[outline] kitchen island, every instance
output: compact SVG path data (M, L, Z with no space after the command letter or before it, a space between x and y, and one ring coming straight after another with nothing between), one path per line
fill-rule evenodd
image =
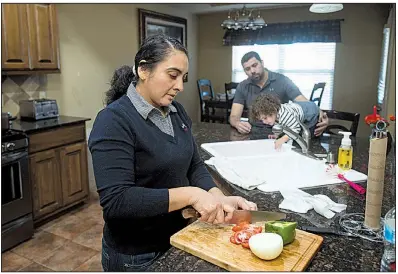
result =
M305 271L341 271L345 272L354 271L363 271L367 272L380 271L380 264L383 248L383 244L359 238L333 235L320 234L324 239L320 249ZM312 210L306 214L292 213L287 213L286 221L297 221L299 226L304 225L323 227L337 226L340 216L349 213L365 213L365 197L358 194L346 184L335 184L303 190L311 194L325 194L335 202L347 205L347 209L329 220L319 215ZM193 271L204 272L221 271L225 270L177 248L172 247L151 266L147 271L178 272L189 272ZM265 139L264 129L255 127L249 135L242 135L228 125L211 123L199 123L193 125L192 131L199 146L204 143L229 141ZM248 191L228 183L220 178L216 178L217 183L222 190L229 195L239 195L258 204L259 210L279 211L278 205L282 202L283 198L279 192L267 193L257 190ZM389 209L395 206L395 148L387 155L382 212L383 217ZM367 174L369 142L367 138L357 138L353 140L354 149L353 168L358 171ZM331 150L336 156L340 144L341 136L325 136L312 140L310 152L315 153L326 153ZM206 152L200 150L204 161L210 157ZM361 184L366 187L366 183Z

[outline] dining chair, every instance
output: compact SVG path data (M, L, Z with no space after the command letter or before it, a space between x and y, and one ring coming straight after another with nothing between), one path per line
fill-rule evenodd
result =
M315 102L319 107L321 104L321 102L325 88L326 83L325 82L322 82L314 84L314 86L310 97L310 101ZM317 97L315 97L315 91L316 93L319 89L320 91L319 96Z
M213 88L210 80L206 79L198 79L197 82L198 89L200 102L200 106L201 122L211 122L209 121L215 122L217 121L223 123L228 122L228 119L226 119L226 115L222 114L216 113L216 109L220 108L225 110L225 102L215 99ZM211 113L210 111L211 108Z
M344 131L351 132L352 136L356 136L357 131L359 123L360 115L359 113L353 113L340 111L332 110L323 110L327 115L329 119L338 120L348 121L352 122L350 127L349 129L346 127L342 125L336 124L329 124L325 130L325 133L331 134L335 135L338 134L338 131Z
M230 83L225 83L225 91L226 93L230 93L230 91L235 90L236 90L236 89L239 84L240 83L234 82L228 82Z
M234 82L224 83L225 89L225 101L227 102L226 119L228 122L230 114L233 102L233 96L231 96L232 91L236 89L239 84L240 83Z

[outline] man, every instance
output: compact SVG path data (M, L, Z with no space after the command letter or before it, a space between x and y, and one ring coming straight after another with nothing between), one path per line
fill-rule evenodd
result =
M308 101L308 99L304 97L296 85L287 77L281 74L270 71L264 67L264 65L258 53L252 51L245 54L241 59L241 63L248 78L239 84L236 90L230 116L230 124L234 127L241 133L249 133L251 130L251 124L245 121L241 121L241 117L244 109L248 109L260 93L270 93L278 96L282 103L288 103L289 100L294 101ZM328 118L325 112L320 111L319 120L316 126L315 133L316 136L320 136L327 126L328 124Z

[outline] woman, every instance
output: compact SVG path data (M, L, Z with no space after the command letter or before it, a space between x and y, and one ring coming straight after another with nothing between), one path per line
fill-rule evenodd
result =
M232 217L232 212L237 208L257 210L257 206L241 197L226 197L217 189L200 156L191 131L191 121L183 107L173 100L178 93L183 91L183 81L188 72L188 52L178 40L161 35L157 35L148 38L144 41L135 58L134 75L132 67L124 66L116 71L111 82L111 87L107 94L107 107L98 113L89 140L89 147L92 155L95 177L105 222L103 240L102 264L105 271L143 271L170 247L169 237L188 224L181 214L181 209L192 205L201 215L201 221L217 224L225 222Z

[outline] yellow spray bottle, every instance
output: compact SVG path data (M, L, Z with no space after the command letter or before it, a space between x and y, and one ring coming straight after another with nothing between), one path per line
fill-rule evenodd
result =
M341 142L341 145L339 149L338 156L338 165L341 169L346 170L348 170L352 168L353 149L351 145L351 140L349 136L351 135L351 132L346 132L340 131L339 134L343 134L344 136Z

